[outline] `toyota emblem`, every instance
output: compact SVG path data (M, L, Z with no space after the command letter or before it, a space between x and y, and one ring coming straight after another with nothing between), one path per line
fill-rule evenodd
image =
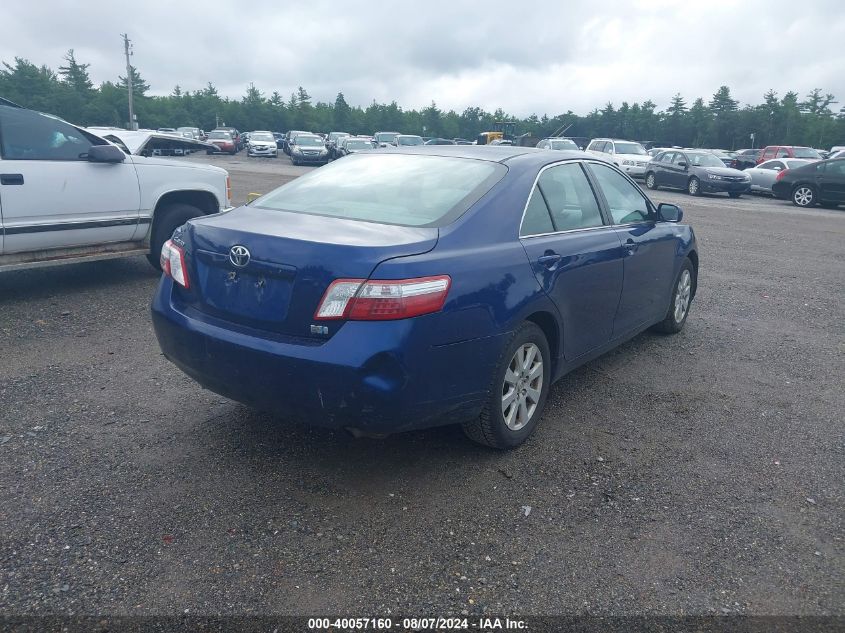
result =
M249 263L250 257L250 251L244 246L240 245L236 245L231 247L229 255L229 258L232 264L237 267L244 267Z

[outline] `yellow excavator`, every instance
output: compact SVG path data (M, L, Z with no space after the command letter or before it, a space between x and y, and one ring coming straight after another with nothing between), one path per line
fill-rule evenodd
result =
M514 131L515 123L511 121L494 121L493 131L482 132L477 136L476 145L487 145L494 141L499 140L509 141L513 143L514 137Z
M526 147L535 147L539 139L528 133L516 136L515 131L515 122L511 121L495 121L493 127L493 131L482 132L477 136L476 145L487 145L497 141L501 141L512 145Z

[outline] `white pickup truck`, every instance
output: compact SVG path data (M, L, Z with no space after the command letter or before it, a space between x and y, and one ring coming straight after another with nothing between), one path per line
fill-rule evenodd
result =
M230 206L230 187L227 171L213 166L133 154L121 143L116 144L55 117L16 106L0 98L0 271L63 263L144 254L158 268L160 248L176 228L192 217L218 212Z

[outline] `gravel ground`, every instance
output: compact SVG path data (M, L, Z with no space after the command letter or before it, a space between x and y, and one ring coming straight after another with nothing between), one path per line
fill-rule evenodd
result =
M843 535L843 378L845 374L845 212L798 210L785 203L753 197L736 200L658 192L654 199L681 203L700 240L702 265L699 294L684 332L672 338L647 333L567 376L553 388L543 423L527 445L507 454L479 448L453 427L370 440L289 425L202 390L159 355L147 307L158 278L142 257L0 274L0 609L7 614L308 614L553 614L583 612L606 614L845 614ZM231 170L237 202L308 170L290 166L288 161L246 157L193 157Z

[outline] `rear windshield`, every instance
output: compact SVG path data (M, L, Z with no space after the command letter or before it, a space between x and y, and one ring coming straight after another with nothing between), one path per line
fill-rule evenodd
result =
M794 156L795 158L816 159L821 159L820 154L816 150L809 148L801 148L797 147L793 149Z
M213 139L225 139L229 140L233 137L227 132L213 131L209 133L208 138Z
M363 149L372 148L373 146L371 142L364 140L346 140L345 147L349 149Z
M573 141L569 140L556 140L551 142L551 148L555 150L579 149L577 145Z
M502 165L495 162L439 156L370 154L355 154L304 175L257 200L253 207L408 226L445 226L463 213L496 183L508 170Z

